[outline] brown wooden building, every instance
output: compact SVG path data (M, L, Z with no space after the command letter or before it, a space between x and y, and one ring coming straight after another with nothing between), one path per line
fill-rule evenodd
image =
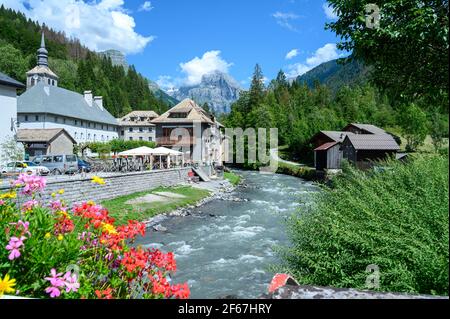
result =
M375 161L384 160L388 159L390 157L394 157L396 153L400 150L399 146L391 135L387 134L349 134L344 140L341 147L343 158L360 168L368 168L372 166Z
M342 159L345 159L357 166L361 168L366 168L371 166L374 161L385 159L397 153L400 148L393 137L380 128L370 124L366 124L350 123L341 131L322 131L316 134L310 141L315 146L314 153L315 166L317 170L336 169L341 168Z

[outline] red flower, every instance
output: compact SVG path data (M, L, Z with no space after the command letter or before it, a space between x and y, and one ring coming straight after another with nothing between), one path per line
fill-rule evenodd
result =
M159 250L155 249L154 249L150 251L150 258L151 262L157 266L159 268L163 269L167 271L171 271L175 272L176 270L176 262L174 258L174 254L171 252L167 252L169 253L165 254Z
M180 284L174 285L171 287L172 293L173 296L178 299L188 299L190 295L190 290L186 282L185 284Z
M102 299L113 299L112 294L111 296L112 290L111 288L107 288L107 289L100 291L101 290L96 290L95 293L97 297L97 298Z

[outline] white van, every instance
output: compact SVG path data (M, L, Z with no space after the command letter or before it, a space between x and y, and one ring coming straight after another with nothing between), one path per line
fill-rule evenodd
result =
M68 173L69 174L75 174L78 170L78 160L77 156L72 154L73 155L40 155L34 158L33 162L39 165L47 167L53 175L59 175Z

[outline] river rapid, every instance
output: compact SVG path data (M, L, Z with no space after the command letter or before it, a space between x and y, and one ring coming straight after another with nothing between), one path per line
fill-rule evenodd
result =
M239 186L229 197L238 198L242 201L226 200L213 200L200 207L193 209L190 216L169 218L161 224L168 229L167 233L150 231L136 243L146 247L154 247L166 251L174 251L177 263L177 271L172 278L175 283L186 282L190 285L191 298L222 298L226 296L234 296L240 298L255 298L267 292L267 288L273 276L268 270L269 266L277 263L278 259L273 248L276 246L289 244L286 232L286 219L300 207L311 203L311 193L318 191L317 186L298 178L284 175L270 175L249 171L238 171L243 176L246 187Z

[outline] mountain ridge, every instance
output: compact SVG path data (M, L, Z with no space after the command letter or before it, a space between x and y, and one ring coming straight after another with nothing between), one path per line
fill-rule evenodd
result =
M217 70L203 75L200 83L195 85L183 86L171 92L169 95L179 100L182 100L186 98L191 98L197 103L201 105L205 103L208 103L210 109L216 114L229 113L231 106L239 97L242 90L236 80L227 74Z

